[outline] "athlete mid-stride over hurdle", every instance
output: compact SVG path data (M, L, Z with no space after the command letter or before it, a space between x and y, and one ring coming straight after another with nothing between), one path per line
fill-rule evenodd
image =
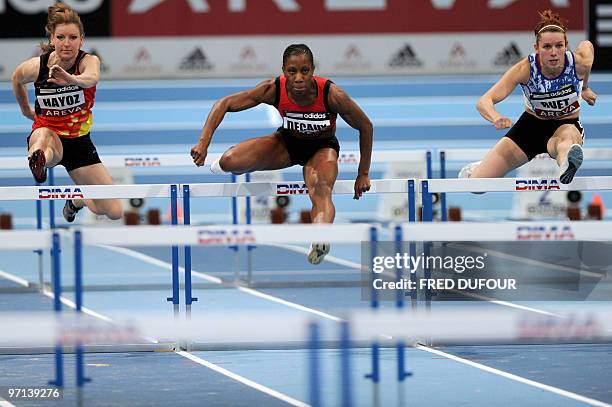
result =
M588 41L582 41L574 52L569 51L565 25L559 15L547 10L540 13L540 20L535 29L534 52L509 69L496 84L478 100L477 109L484 118L494 124L497 130L512 127L487 154L481 162L467 164L459 173L459 177L484 178L501 177L526 163L541 153L547 153L556 160L560 168L560 182L566 184L570 183L583 161L582 147L585 131L579 120L580 98L594 106L597 96L588 86L589 76L594 59L593 45ZM525 111L513 126L511 120L496 111L494 105L509 96L519 84L522 89L525 101Z
M23 115L33 121L32 130L27 140L29 166L36 182L41 184L47 180L47 168L63 165L76 185L112 185L112 179L99 157L90 136L96 87L100 76L100 62L98 58L81 50L84 40L84 29L79 15L66 4L58 3L48 7L48 17L45 29L49 37L49 42L41 45L43 53L38 57L28 59L16 68L12 77L13 91ZM120 219L124 213L120 199L68 199L63 209L63 215L67 222L73 222L78 211L87 206L89 210L98 215L104 215L110 219ZM36 99L33 110L28 100L27 83L34 83Z
M332 223L335 216L335 209L331 196L338 172L339 143L335 135L337 114L359 132L360 148L360 160L354 188L354 199L359 199L363 193L370 189L369 169L371 161L373 126L367 116L347 94L330 80L314 75L314 57L309 47L303 44L293 44L286 48L283 55L282 75L274 79L266 80L255 87L223 98L216 102L208 116L198 142L191 150L193 161L198 167L203 165L214 132L221 122L226 112L236 112L251 108L263 103L277 107L284 124L270 135L249 139L230 148L217 160L211 164L211 172L216 173L230 172L234 174L241 174L254 171L283 169L297 164L303 166L303 175L312 204L311 216L313 223ZM308 255L309 263L319 264L330 249L329 243L312 243Z

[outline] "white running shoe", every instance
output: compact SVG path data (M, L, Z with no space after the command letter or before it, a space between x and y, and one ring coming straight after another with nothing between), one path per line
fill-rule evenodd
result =
M320 264L323 260L325 256L329 253L330 249L330 243L311 243L308 256L308 260L311 264L316 265Z
M582 147L578 144L573 144L568 151L567 156L565 160L560 167L560 183L567 184L571 183L577 171L580 167L583 161L583 152Z
M458 178L470 178L471 175L474 169L480 165L482 161L476 161L478 162L473 162L466 165L459 171Z

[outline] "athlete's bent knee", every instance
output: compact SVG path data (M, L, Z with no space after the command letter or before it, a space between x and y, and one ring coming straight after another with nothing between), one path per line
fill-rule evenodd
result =
M95 201L96 207L96 211L93 212L99 215L103 215L112 220L117 220L122 218L123 214L123 208L122 204L120 200L112 199L114 200L101 200Z
M234 172L239 169L236 168L238 159L233 151L230 150L225 152L219 160L219 164L222 170L226 172Z

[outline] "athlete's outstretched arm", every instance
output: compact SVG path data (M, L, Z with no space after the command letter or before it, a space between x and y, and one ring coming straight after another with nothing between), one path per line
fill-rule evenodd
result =
M355 129L359 131L360 151L360 159L358 173L354 187L354 199L359 199L363 193L370 189L369 169L370 169L373 140L373 125L367 116L355 102L340 88L333 84L330 88L328 100L331 109L339 114L345 122Z
M203 166L207 154L207 150L210 144L214 132L222 121L226 112L236 112L248 109L256 106L262 103L273 104L275 97L275 82L273 78L259 84L254 88L239 92L219 99L213 106L208 116L204 125L198 142L191 150L191 155L196 166Z
M513 66L482 96L478 100L476 107L482 117L494 124L497 130L511 127L513 121L497 112L494 105L502 101L511 94L519 83L527 83L530 75L530 68L528 60L525 58Z
M582 78L583 82L582 87L582 98L590 105L594 105L596 101L597 95L596 93L592 91L588 84L591 70L594 60L594 47L590 41L582 41L575 50L576 70L579 78Z
M35 113L29 103L27 88L27 84L35 81L38 75L40 60L39 58L32 58L18 65L12 76L12 87L15 97L23 115L31 120L35 119Z
M48 82L63 86L70 85L76 85L82 88L90 88L97 85L100 77L100 61L98 57L94 55L86 55L79 64L80 75L68 74L63 68L58 65L54 65L50 68Z

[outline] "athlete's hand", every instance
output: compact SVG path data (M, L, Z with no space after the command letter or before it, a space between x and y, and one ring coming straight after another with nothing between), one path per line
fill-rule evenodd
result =
M355 182L354 187L354 199L359 199L362 195L364 193L370 190L370 180L368 176L369 175L358 175Z
M207 149L202 143L198 142L195 146L193 146L190 153L193 160L196 166L200 166L204 165L205 159L207 155Z
M584 101L585 100L589 105L593 106L595 103L597 98L597 94L589 88L585 88L584 90L583 88L581 95Z
M63 68L58 65L53 65L49 71L49 77L47 81L51 83L63 86L76 83L76 79L74 75L67 73Z
M500 116L500 117L493 121L493 123L496 129L499 130L511 127L512 125L512 121L508 118L504 116Z

